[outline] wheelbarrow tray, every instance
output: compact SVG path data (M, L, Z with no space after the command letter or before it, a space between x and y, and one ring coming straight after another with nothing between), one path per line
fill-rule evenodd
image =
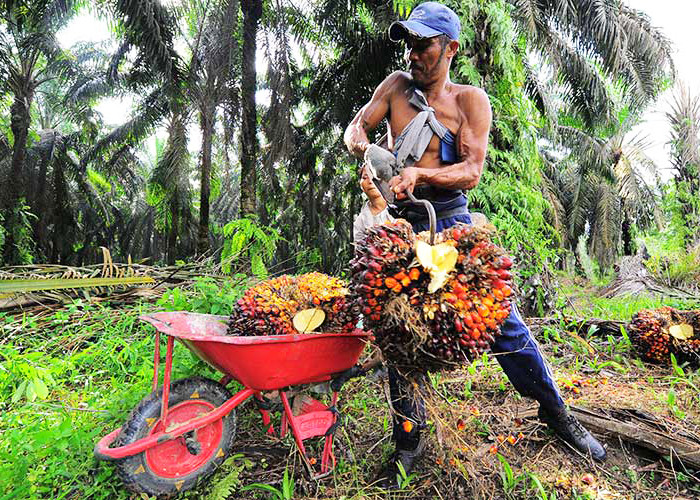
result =
M331 375L348 369L356 363L370 337L370 333L327 333L260 336L226 336L228 317L186 312L160 312L140 317L153 325L160 331L177 338L203 360L216 369L234 378L248 388L258 391L274 390L300 384L317 383L330 380Z

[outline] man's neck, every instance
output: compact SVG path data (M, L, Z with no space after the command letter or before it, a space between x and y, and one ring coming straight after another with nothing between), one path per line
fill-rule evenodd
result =
M422 88L418 87L425 96L428 102L439 97L445 90L450 83L449 75L445 75L445 76L433 82Z

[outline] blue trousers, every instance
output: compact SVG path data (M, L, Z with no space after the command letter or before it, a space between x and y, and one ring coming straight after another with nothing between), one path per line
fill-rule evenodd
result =
M553 377L540 351L537 343L524 323L516 305L512 303L512 311L501 327L501 335L496 338L492 350L506 375L515 388L521 395L533 398L546 408L551 410L565 406ZM422 403L407 395L407 382L396 370L390 369L389 374L390 393L395 412L400 413L394 415L393 437L399 449L414 449L418 442L420 428L424 427L425 413ZM459 222L471 224L471 217L467 214L437 221L437 233ZM414 422L412 432L406 433L401 424L407 418ZM428 223L416 223L412 225L415 232L428 230Z

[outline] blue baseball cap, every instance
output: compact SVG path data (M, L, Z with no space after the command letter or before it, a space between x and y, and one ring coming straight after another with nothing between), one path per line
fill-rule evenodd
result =
M449 8L437 2L425 2L415 7L407 20L394 22L389 29L389 36L392 41L399 41L404 39L408 36L420 38L429 38L444 34L453 40L459 40L459 36L461 27L458 16Z

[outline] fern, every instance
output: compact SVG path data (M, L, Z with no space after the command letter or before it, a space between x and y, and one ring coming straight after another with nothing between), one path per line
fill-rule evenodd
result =
M248 459L239 460L244 456L239 453L230 457L222 464L221 468L229 471L224 477L216 481L210 492L205 498L205 500L225 500L230 497L233 493L239 489L241 485L240 475L243 470L252 466L252 462Z

